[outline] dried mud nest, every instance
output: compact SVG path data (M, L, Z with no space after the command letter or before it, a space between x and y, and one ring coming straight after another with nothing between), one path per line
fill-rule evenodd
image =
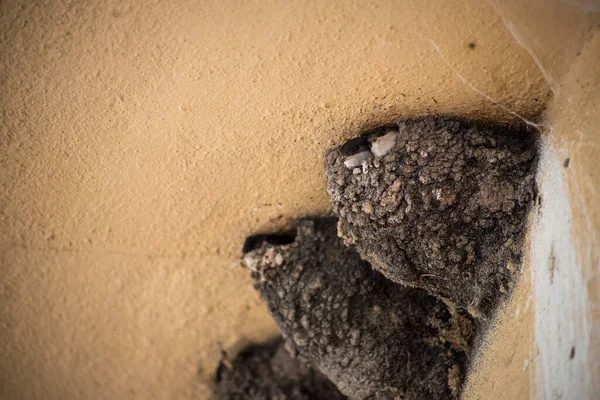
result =
M488 320L513 285L521 261L527 214L535 194L536 136L525 127L507 127L449 118L424 118L401 122L369 131L328 152L326 164L327 187L336 218L312 218L299 221L292 236L260 235L249 237L244 247L244 263L250 268L255 288L260 292L281 331L285 350L297 365L292 386L289 376L276 375L272 355L283 350L271 346L267 355L247 357L238 369L244 377L244 368L261 371L252 385L266 378L274 386L302 387L308 375L316 391L311 398L387 399L458 399L467 370L474 339L483 321ZM230 390L252 386L230 370L221 368L216 392L223 398L289 399L304 398L282 391L277 396L256 390L245 397L222 397L223 381ZM322 395L329 386L317 380L326 377L341 393Z

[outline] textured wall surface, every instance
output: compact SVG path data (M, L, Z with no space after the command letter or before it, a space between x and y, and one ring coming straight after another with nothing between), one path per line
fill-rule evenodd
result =
M543 133L538 178L540 199L530 216L531 224L529 252L522 277L512 298L500 313L495 328L484 341L482 351L475 361L476 367L467 386L466 398L478 399L493 398L490 393L501 393L504 398L523 398L556 399L560 398L591 399L600 397L600 385L596 377L600 374L600 329L600 244L598 240L600 217L597 206L600 171L596 162L600 147L600 19L600 4L594 1L524 2L511 0L493 4L514 38L530 55L538 66L554 95L548 106L541 129Z
M0 398L44 399L207 399L210 381L219 357L219 344L234 351L245 342L261 340L277 332L243 270L234 266L246 234L280 228L300 215L329 212L322 160L326 149L367 128L395 118L434 113L465 115L504 121L533 117L543 109L573 54L562 50L572 48L536 31L537 14L521 7L521 3L498 5L476 1L298 1L212 1L140 2L132 0L96 2L0 1L0 316ZM565 37L591 15L584 1L542 8L562 22L543 28ZM585 175L594 154L588 153L574 173L589 177L583 188L594 196L599 171ZM572 110L575 122L599 103ZM528 28L515 37L515 26ZM532 57L533 47L545 57Z

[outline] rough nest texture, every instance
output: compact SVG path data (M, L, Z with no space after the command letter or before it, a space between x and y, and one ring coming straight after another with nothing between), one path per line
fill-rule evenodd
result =
M443 118L399 122L395 146L384 156L365 160L360 167L349 169L343 163L344 157L338 148L333 150L327 156L327 181L334 211L340 218L338 230L347 245L355 246L362 257L392 281L421 288L453 305L466 309L475 317L487 316L492 312L501 295L509 290L520 261L527 213L534 194L535 136L525 129L512 129Z
M218 369L214 395L215 400L342 400L346 399L329 380L313 369L290 357L283 347L281 339L268 344L249 348L239 355L231 362L225 359L220 364Z
M251 270L255 285L266 301L270 311L281 330L288 352L304 361L308 361L322 372L345 394L353 399L449 399L458 397L474 328L472 320L459 312L451 313L444 303L420 290L398 285L371 268L353 249L346 247L336 233L336 219L301 221L298 227L295 242L277 246L266 242L245 255L244 260Z

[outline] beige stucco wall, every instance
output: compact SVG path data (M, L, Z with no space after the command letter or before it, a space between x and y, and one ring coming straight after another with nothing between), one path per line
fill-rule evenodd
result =
M280 228L301 215L329 212L322 167L324 150L365 128L397 118L432 113L463 115L506 121L535 118L562 82L582 97L599 86L588 72L598 45L588 45L588 54L579 54L597 14L589 13L584 2L547 4L531 11L520 2L498 4L475 1L398 1L362 2L212 1L140 2L132 0L99 2L33 1L0 2L0 155L0 398L57 399L205 399L219 355L219 344L234 351L246 342L263 339L277 332L243 270L235 264L246 234ZM586 123L585 138L571 136L572 130L556 130L555 137L597 143L597 100L578 103L565 120L560 118L565 89L556 99L556 124ZM586 179L581 196L592 210L599 171L587 169L596 153L583 149L569 182ZM590 213L591 229L597 233L600 216ZM573 81L586 74L591 82L584 88ZM524 324L523 333L534 337L534 323ZM544 12L554 23L543 23Z
M600 171L596 161L600 153L600 39L599 20L600 2L530 2L506 1L494 5L514 39L531 55L553 92L553 99L549 102L541 129L543 133L538 178L540 201L531 212L527 254L521 278L512 297L499 314L495 329L489 333L474 361L476 366L466 385L465 399L509 398L566 399L594 399L600 397L600 363L600 307L600 245L598 238L600 219L597 206Z

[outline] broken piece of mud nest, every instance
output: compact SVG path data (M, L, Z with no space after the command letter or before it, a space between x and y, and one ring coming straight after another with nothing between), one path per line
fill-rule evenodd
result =
M288 400L342 400L346 399L329 380L317 371L291 357L284 349L282 339L278 339L266 344L253 346L240 353L233 361L222 360L218 368L214 393L214 400L271 400L275 399Z
M492 313L503 293L510 290L520 263L527 213L534 195L534 171L536 156L536 137L528 128L511 128L447 118L426 118L401 122L394 126L369 132L328 153L326 170L328 190L334 211L340 218L338 232L347 245L354 246L365 260L391 280L414 287L422 288L450 304L468 310L474 317L487 317Z
M267 240L244 255L244 261L252 271L255 286L266 301L270 312L279 326L287 349L293 356L309 363L326 375L342 393L353 399L458 399L466 367L474 325L471 318L460 312L451 313L443 302L429 295L425 291L396 284L371 268L352 248L346 247L336 233L337 219L302 220L298 225L295 242L283 245L271 244Z

